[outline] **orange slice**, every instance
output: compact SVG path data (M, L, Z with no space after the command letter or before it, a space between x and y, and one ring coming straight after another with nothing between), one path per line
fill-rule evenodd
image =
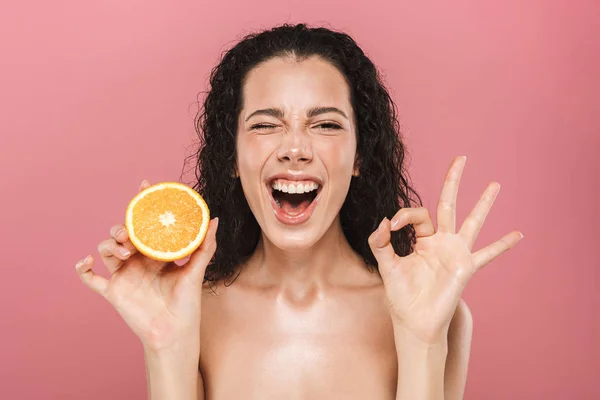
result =
M185 258L198 248L204 239L208 229L210 218L209 208L203 198L193 189L183 184L175 182L162 182L149 187L138 193L130 202L127 208L125 225L132 243L141 253L152 259L169 262Z

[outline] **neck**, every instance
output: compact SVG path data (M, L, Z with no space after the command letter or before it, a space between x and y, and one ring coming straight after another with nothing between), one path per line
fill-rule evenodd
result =
M356 254L347 241L341 227L339 215L323 237L310 248L298 250L283 250L273 245L263 233L255 251L247 265L247 273L265 283L287 289L303 291L322 288L324 285L347 281L356 276L353 272L361 275L367 270L360 256Z

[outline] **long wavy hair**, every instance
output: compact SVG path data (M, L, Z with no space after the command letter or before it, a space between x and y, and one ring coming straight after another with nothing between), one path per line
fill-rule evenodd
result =
M391 218L400 208L423 205L421 198L411 186L405 160L406 149L401 136L396 107L384 85L376 67L349 35L322 27L309 27L305 24L284 24L261 32L249 34L222 55L220 62L211 71L209 89L195 119L195 127L199 137L199 145L196 152L185 159L193 160L196 180L193 186L205 199L211 211L211 217L219 217L219 228L217 234L217 250L206 271L204 281L217 282L234 276L238 268L254 251L261 235L261 231L243 193L240 180L234 176L236 157L236 140L238 117L242 107L243 83L249 72L260 63L275 57L293 57L299 61L312 56L318 56L334 65L343 75L350 88L351 102L356 120L357 144L357 158L360 174L352 179L347 196L340 211L341 226L349 244L364 260L369 267L377 268L377 263L366 240L384 217ZM414 227L409 225L396 232L392 232L391 242L397 254L406 255L412 252L415 241Z

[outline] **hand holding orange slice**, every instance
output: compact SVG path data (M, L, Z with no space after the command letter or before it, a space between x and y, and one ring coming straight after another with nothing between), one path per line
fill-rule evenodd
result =
M183 184L176 182L162 182L151 186L138 193L130 202L126 212L125 225L132 244L143 254L150 258L161 261L170 262L184 258L194 252L200 245L204 239L207 232L210 220L209 208L203 198L193 189Z

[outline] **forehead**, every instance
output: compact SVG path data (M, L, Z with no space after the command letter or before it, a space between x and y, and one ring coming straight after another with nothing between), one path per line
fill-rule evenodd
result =
M318 57L311 57L302 61L298 61L289 57L276 57L260 64L250 71L244 83L243 92L244 103L242 114L248 114L259 108L280 107L286 112L296 112L316 106L335 106L345 111L347 115L351 115L350 95L349 88L342 74L330 63Z

